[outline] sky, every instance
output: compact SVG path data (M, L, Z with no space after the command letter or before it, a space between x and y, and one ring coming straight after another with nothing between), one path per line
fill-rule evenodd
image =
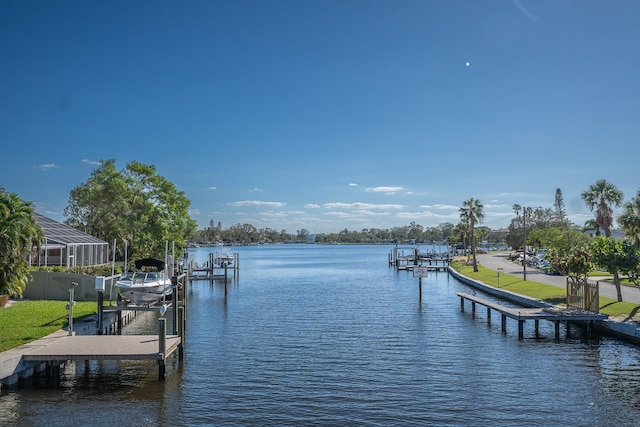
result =
M594 217L579 195L600 178L612 182L630 200L640 188L640 48L640 1L632 0L399 0L67 1L0 1L0 186L34 205L36 212L62 222L71 190L86 182L101 160L114 159L119 170L132 160L151 165L190 199L190 214L200 228L219 222L225 228L237 224L295 232L325 233L406 226L412 222L427 227L459 222L459 209L465 200L476 198L484 205L485 227L505 228L515 216L511 206L553 207L556 189L561 189L570 220L580 225Z

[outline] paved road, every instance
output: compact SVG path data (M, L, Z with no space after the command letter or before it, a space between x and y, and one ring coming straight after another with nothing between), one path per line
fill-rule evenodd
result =
M497 267L503 267L503 274L509 274L523 278L523 267L517 263L512 262L506 258L507 252L502 253L480 254L477 255L477 260L479 264L489 269L497 271ZM566 287L566 277L564 276L546 274L538 269L527 267L527 280L531 280L564 288ZM640 289L628 286L622 286L622 292L623 300L629 302L640 303ZM600 282L600 295L617 300L617 293L614 284ZM595 279L591 278L589 282L595 282ZM597 279L602 280L602 278Z

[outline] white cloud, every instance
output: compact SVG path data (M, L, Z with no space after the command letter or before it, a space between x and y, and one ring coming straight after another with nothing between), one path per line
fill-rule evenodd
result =
M35 168L46 171L56 168L59 168L60 166L50 163L52 164L47 164L37 165L33 167Z
M348 185L351 187L355 187L359 185L355 183L349 183Z
M405 188L398 186L382 186L378 187L371 187L366 189L366 191L371 192L380 192L388 194L394 194L399 191L403 190Z
M277 207L281 207L286 206L286 203L280 202L273 202L253 200L247 200L243 201L240 201L228 203L226 203L230 206L234 206L238 207L243 206L260 206Z
M86 159L82 159L81 162L86 164L93 165L98 166L96 165L100 165L103 163L100 161L98 161Z
M376 204L356 202L357 203L351 203L334 202L330 203L326 203L322 206L325 208L330 208L353 209L359 210L372 209L400 209L404 208L404 205L396 204Z
M459 215L457 213L445 214L441 214L435 213L428 211L421 212L401 212L395 215L398 218L411 219L415 220L420 219L438 219L442 220L459 219Z
M320 208L322 207L318 204L310 203L311 204L307 204L303 207L308 208L314 209L316 208Z
M436 204L434 205L421 205L420 208L427 209L452 210L458 210L459 206L450 205L446 204Z
M206 188L209 190L217 190L217 187L213 186L211 186Z
M387 212L375 212L363 210L356 211L349 212L341 211L330 211L325 213L325 215L339 218L344 219L360 219L364 217L379 216L387 216L390 214Z

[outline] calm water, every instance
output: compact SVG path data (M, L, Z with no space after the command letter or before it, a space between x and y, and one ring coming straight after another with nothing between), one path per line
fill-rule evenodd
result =
M640 418L640 348L608 337L586 342L578 329L556 343L552 325L541 322L541 338L535 338L532 324L525 324L525 339L519 342L515 323L508 322L509 331L503 334L498 317L488 326L482 309L474 319L468 311L461 313L456 291L470 290L443 272L423 279L423 301L419 302L417 278L387 266L388 246L344 246L284 245L280 246L234 248L240 255L239 281L230 285L226 299L223 286L200 282L191 283L184 363L171 362L165 383L157 382L157 366L149 362L71 364L65 369L62 387L55 390L36 384L3 391L0 400L0 425L41 426L105 424L118 425L347 425L351 426L426 425L543 425L626 426L637 425ZM155 332L156 320L152 316L138 320L135 329ZM191 259L206 261L208 248L191 251Z

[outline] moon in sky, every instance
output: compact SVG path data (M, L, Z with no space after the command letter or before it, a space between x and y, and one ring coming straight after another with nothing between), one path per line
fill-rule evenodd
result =
M466 66L469 67L470 66L470 62L466 62Z

